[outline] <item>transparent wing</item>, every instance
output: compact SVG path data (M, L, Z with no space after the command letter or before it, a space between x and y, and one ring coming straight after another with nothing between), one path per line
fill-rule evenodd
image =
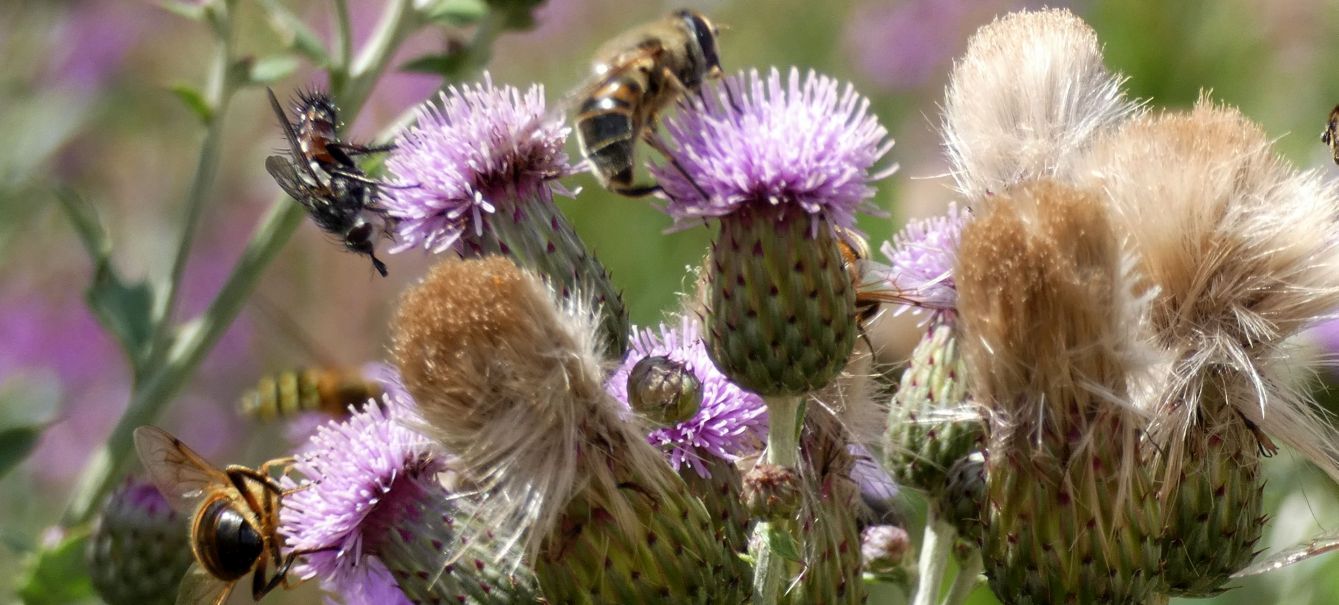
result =
M161 429L151 426L143 426L134 431L134 441L139 457L157 488L176 510L188 514L192 513L197 502L204 497L216 486L229 486L229 480L224 473L211 465L179 440Z
M221 605L230 594L235 582L220 580L209 573L197 562L193 562L180 582L175 603L179 605Z
M269 101L275 114L278 118L289 147L290 152L301 166L301 168L313 182L319 182L319 180L305 160L300 157L301 146L298 142L297 134L278 100L271 89L267 87L266 89ZM267 158L267 168L270 163Z
M1296 546L1277 553L1233 574L1232 578L1238 578L1268 573L1332 551L1339 550L1339 532L1320 536L1307 543Z
M303 179L297 172L293 162L288 158L282 156L274 155L266 158L266 169L285 193L306 207L311 208L313 204L313 200L317 198L317 192L313 190L313 186Z

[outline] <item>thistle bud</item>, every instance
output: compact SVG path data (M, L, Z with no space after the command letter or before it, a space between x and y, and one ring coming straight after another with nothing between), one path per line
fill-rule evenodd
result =
M780 520L792 517L801 505L801 492L800 479L795 470L764 462L758 462L743 476L743 497L745 506L753 518L768 520Z
M664 356L649 356L643 358L634 365L627 378L628 403L632 408L657 425L672 425L692 418L700 409L702 397L702 384L687 367Z
M905 529L891 525L878 525L865 528L861 534L861 554L865 569L869 572L887 574L897 572L905 562L912 550L912 543Z
M178 584L194 559L189 538L189 524L186 518L173 511L168 502L151 483L128 478L124 485L109 496L103 505L88 543L87 558L91 580L100 597L110 605L155 604L169 604L174 602Z

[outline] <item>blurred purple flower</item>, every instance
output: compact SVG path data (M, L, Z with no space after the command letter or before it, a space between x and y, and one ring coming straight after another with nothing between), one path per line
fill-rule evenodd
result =
M87 1L70 4L64 21L51 32L47 70L47 78L51 83L89 90L99 88L121 68L130 50L144 39L143 32L151 28L161 18L160 11L148 4L107 1Z
M511 86L496 87L486 73L482 83L452 87L441 95L441 108L427 102L419 112L417 123L401 134L385 165L398 184L413 186L386 191L383 202L389 214L399 220L396 233L400 243L395 252L418 246L439 253L452 248L467 230L482 234L487 215L495 212L502 198L536 199L541 203L552 202L550 181L573 171L563 148L569 129L559 121L548 121L542 87L536 85L523 92Z
M878 270L890 292L894 292L910 306L940 311L956 310L956 289L953 277L953 271L962 227L970 217L970 211L961 209L955 204L951 204L945 216L912 220L889 242L883 243L881 250L891 265Z
M413 602L403 592L390 572L380 560L374 557L369 557L338 584L324 583L323 588L340 596L343 605L409 605Z
M847 51L859 72L877 86L890 90L913 88L927 84L932 75L939 73L965 42L967 34L964 21L971 8L967 0L909 0L895 3L863 3L852 10L846 29Z
M669 198L666 210L680 227L698 223L703 218L728 216L746 203L793 204L811 215L825 214L834 224L852 228L856 211L865 207L874 190L870 183L891 173L895 166L871 175L872 166L893 147L888 132L868 110L869 102L849 85L841 86L835 79L812 72L803 75L793 68L785 78L774 68L766 77L755 71L728 78L726 82L740 106L737 113L721 84L716 85L704 105L680 112L664 123L677 148L673 154L682 170L672 164L650 168Z
M703 459L712 456L729 462L762 450L767 428L766 408L761 398L738 387L722 374L709 358L696 323L688 318L681 318L677 325L660 325L657 330L634 329L629 351L622 364L606 382L606 390L618 400L628 406L627 380L634 366L646 356L664 356L687 366L702 385L702 403L693 418L669 427L654 430L648 436L649 442L665 450L668 461L677 470L684 464L703 477L710 476Z

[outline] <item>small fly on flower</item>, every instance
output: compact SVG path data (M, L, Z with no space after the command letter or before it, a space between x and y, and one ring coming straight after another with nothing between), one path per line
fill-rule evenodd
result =
M291 123L273 92L267 88L268 97L289 145L289 156L273 155L266 159L266 169L285 192L305 207L319 228L340 237L348 250L369 256L380 276L387 276L386 265L374 255L374 243L378 233L389 238L392 221L378 203L378 190L389 185L370 178L352 161L355 156L391 151L392 146L368 146L340 141L337 132L339 125L336 108L329 96L317 91L300 93L295 108L297 119Z
M280 552L282 539L277 533L280 499L288 494L270 474L271 468L289 465L288 459L270 460L257 469L234 465L221 469L216 468L176 438L156 427L142 426L133 433L136 449L154 484L175 510L191 515L190 541L195 561L187 571L178 589L177 603L192 605L218 605L224 602L236 583L249 572L253 574L251 595L257 601L281 584L288 588L287 574L297 557L314 551L294 551L283 557ZM272 558L278 567L273 576L267 578L267 565Z
M1321 134L1321 142L1325 144L1330 148L1333 160L1339 165L1339 105L1337 105L1330 113L1325 128Z
M717 27L698 11L680 10L665 18L630 30L608 42L597 51L594 66L594 80L579 91L576 121L578 142L588 166L604 186L614 192L631 197L641 197L661 190L657 184L634 185L635 146L640 138L672 159L654 136L658 114L673 102L691 93L700 93L703 82L709 78L720 78L722 71L716 45Z

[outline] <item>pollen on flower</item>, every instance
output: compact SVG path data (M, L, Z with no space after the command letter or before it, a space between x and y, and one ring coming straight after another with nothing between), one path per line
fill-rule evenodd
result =
M775 69L765 76L755 71L734 76L704 96L705 103L683 106L677 115L665 121L665 128L674 142L673 163L650 168L669 198L666 209L678 226L696 225L704 218L726 216L750 202L772 206L791 205L811 215L826 215L834 224L853 227L854 215L873 194L872 182L891 174L895 166L878 171L874 165L890 150L894 142L869 108L869 101L851 87L825 75L792 69L785 78ZM743 92L732 101L725 87Z
M704 460L712 457L731 462L761 450L767 427L766 408L760 396L744 390L730 381L709 358L696 320L683 316L677 323L663 324L655 329L635 329L630 344L630 351L621 366L615 370L606 383L606 388L618 401L628 404L627 379L633 368L641 359L652 356L663 356L687 366L702 385L702 400L697 413L687 420L649 432L648 440L662 449L668 461L676 470L685 465L704 478L710 475Z
M533 85L523 93L513 86L495 86L487 73L480 84L452 86L441 94L440 106L429 102L418 111L417 124L406 129L396 140L396 149L387 157L386 168L394 178L395 188L383 188L381 203L396 222L397 251L418 247L437 253L451 249L466 230L481 230L485 215L495 212L502 196L535 196L551 202L553 189L552 180L573 172L563 147L570 128L547 114L542 86Z

